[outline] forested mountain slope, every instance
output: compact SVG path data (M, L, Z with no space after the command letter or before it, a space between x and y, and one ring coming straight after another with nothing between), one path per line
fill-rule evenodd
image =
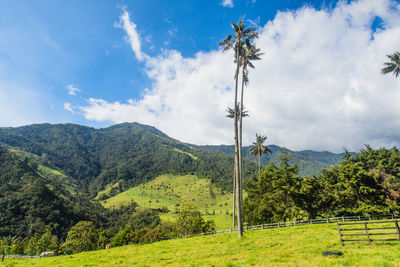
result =
M273 152L262 156L261 163L266 166L269 162L273 162L279 165L279 159L282 154L285 150L291 159L291 163L297 163L299 167L299 176L305 176L309 175L312 176L318 176L323 169L329 168L333 165L337 164L341 159L344 155L344 153L337 154L326 151L320 152L310 150L298 151L294 151L274 145L268 145L268 148ZM220 145L218 146L199 146L198 148L210 150L215 151L219 151L228 154L234 154L234 146L226 145ZM243 149L243 154L246 159L257 163L257 157L250 153L251 146L244 146Z
M226 190L231 189L231 181L233 161L233 156L222 153L198 148L170 138L155 128L137 123L125 123L102 129L98 129L72 124L60 124L56 125L46 124L33 125L15 128L0 128L0 142L11 148L34 155L41 164L63 173L72 184L77 184L84 193L88 193L93 196L107 185L119 182L121 191L150 180L161 174L168 173L182 174L195 173L200 176L211 179L213 183ZM256 168L254 163L246 161L244 165L245 178L254 173Z

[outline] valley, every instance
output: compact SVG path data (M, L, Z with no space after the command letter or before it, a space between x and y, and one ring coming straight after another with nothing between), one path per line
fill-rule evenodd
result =
M134 201L142 208L149 208L167 211L161 213L160 217L164 220L175 221L176 212L181 204L186 203L190 203L196 206L203 215L205 219L211 219L215 221L217 230L232 228L232 193L226 192L212 184L210 179L201 179L194 175L184 175L180 176L176 175L166 174L157 177L153 180L130 189L112 197L101 201L104 207L112 209ZM101 190L96 198L103 199L105 192Z

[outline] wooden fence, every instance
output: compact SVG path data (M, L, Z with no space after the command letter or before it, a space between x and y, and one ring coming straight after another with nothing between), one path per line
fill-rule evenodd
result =
M373 216L369 217L359 216L346 216L327 218L322 218L306 220L292 221L274 223L264 224L249 226L244 226L244 231L263 229L278 228L295 226L312 224L335 223L339 222L360 221L380 220L387 219L400 219L400 215L388 214L390 215ZM184 238L196 236L209 235L228 233L237 232L237 228L227 229L218 231L214 231L210 232L183 236ZM173 239L171 238L164 238L167 239Z
M368 221L363 222L345 223L337 223L340 242L343 247L343 242L354 241L365 241L369 243L369 244L374 241L400 241L400 232L398 222L397 220L389 220L391 221L367 222ZM363 239L343 239L343 237L351 237L349 238L360 237L358 236L366 237ZM380 239L379 240L378 236L388 236L391 238ZM369 225L380 225L380 227L372 227ZM352 226L358 227L356 226L364 226L360 228L353 228ZM378 238L374 238L375 235Z
M5 257L3 258L8 259L6 258L11 259L30 259L39 258L39 256L24 255L12 254L7 254L3 256ZM2 256L2 255L0 256L1 258Z

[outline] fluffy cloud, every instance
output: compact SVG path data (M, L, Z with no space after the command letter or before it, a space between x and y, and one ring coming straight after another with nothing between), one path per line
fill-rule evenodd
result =
M226 7L233 8L233 0L223 0L222 3L223 6Z
M388 0L371 1L365 0L356 2L339 2L335 8L327 10L316 10L308 6L294 11L279 12L274 19L259 29L260 35L256 45L265 53L262 60L255 63L256 69L250 72L250 82L245 94L245 105L251 116L244 121L244 143L249 144L255 137L255 133L268 135L267 142L285 146L292 149L311 149L341 151L343 146L354 151L365 144L376 146L387 146L398 145L400 140L400 81L390 76L384 76L379 73L386 54L394 52L400 42L400 5ZM142 98L121 103L98 99L89 99L87 105L80 108L87 119L101 121L110 120L114 122L135 121L155 126L178 140L199 144L211 144L232 143L232 121L224 117L226 106L233 106L233 54L219 51L202 52L186 59L178 51L165 51L162 55L153 58L147 57L145 61L147 75L153 82L151 88L145 91ZM383 21L382 26L374 31L370 27L377 16ZM132 48L136 55L139 50Z
M77 88L70 84L66 86L67 91L68 89L68 94L72 95L76 95L78 91L79 93L81 90Z

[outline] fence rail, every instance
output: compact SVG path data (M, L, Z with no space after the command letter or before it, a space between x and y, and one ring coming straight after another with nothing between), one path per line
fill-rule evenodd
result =
M312 224L335 223L341 222L360 221L366 221L388 219L400 219L400 215L387 214L389 215L374 216L370 217L360 216L346 216L327 218L321 218L315 219L294 221L263 224L250 226L244 226L244 231L264 229L279 228L304 225ZM219 234L237 232L237 228L233 228L229 229L222 230L209 232L183 236L185 238L197 236Z
M32 259L39 258L39 256L24 255L14 254L8 254L4 255L4 259ZM0 257L3 257L3 255L0 254L1 255Z

